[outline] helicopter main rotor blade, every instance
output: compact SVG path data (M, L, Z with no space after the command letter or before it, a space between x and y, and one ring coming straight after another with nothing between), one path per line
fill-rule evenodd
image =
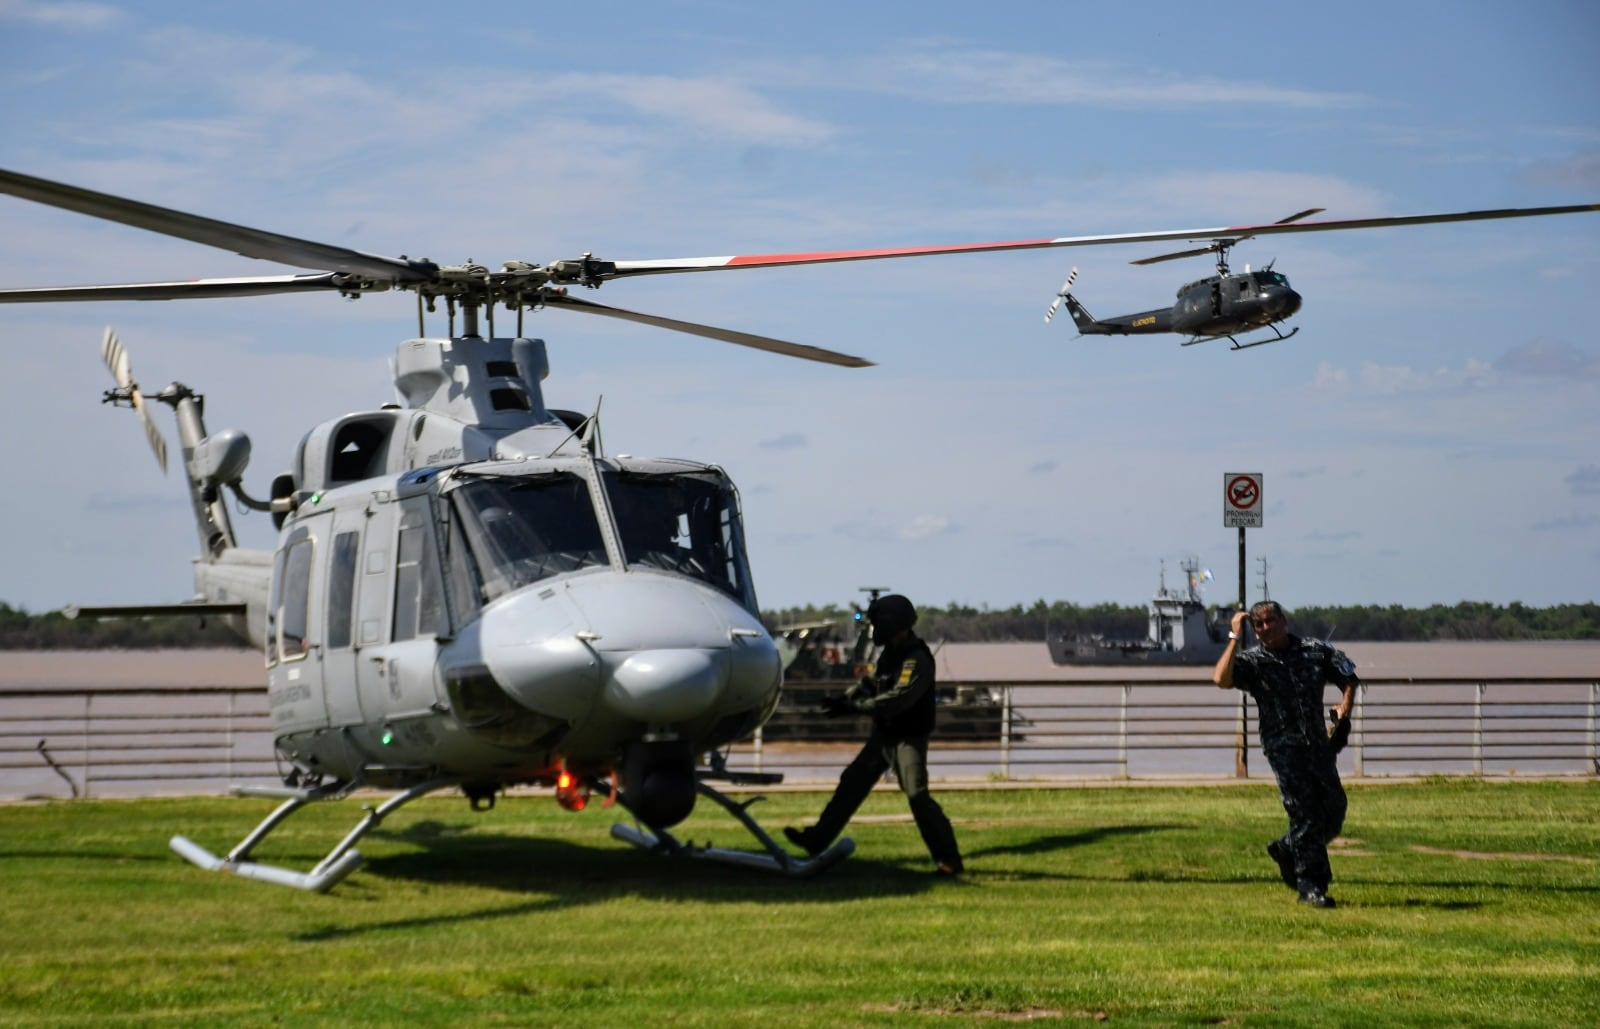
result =
M1501 209L1421 215L1311 221L1297 220L1309 211L1278 222L1206 228L1107 234L934 246L884 248L779 254L739 255L614 262L614 268L600 274L606 279L643 275L786 266L911 257L1153 242L1210 240L1295 232L1310 232L1518 218L1600 211L1600 204Z
M330 272L318 274L208 279L153 283L24 288L0 290L0 303L190 299L270 295L286 293L336 290L355 293L361 287L339 282L340 274ZM384 286L372 287L370 283L363 288L388 288Z
M1208 246L1134 260L1129 263L1136 266L1143 266L1205 254L1223 252L1241 242L1254 237L1257 233L1214 239ZM1321 213L1325 208L1315 207L1305 209L1277 221L1274 225L1283 225L1300 221L1314 214Z
M874 363L861 358L825 349L727 329L638 312L562 295L549 295L543 299L547 306L564 308L577 312L601 315L672 330L788 356L848 367L869 367Z
M431 263L392 258L286 236L0 169L0 193L226 250L245 256L293 266L371 277L396 284L429 281L437 270Z
M1215 244L1208 246L1154 256L1131 261L1130 264L1142 266L1173 260L1216 252L1220 247ZM1236 242L1230 239L1229 243Z

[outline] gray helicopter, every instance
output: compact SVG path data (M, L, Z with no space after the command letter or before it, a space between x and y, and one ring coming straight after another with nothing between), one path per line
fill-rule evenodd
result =
M350 298L397 288L417 294L419 337L399 344L394 382L405 403L330 419L305 433L290 468L258 499L243 488L251 443L240 431L207 431L201 395L177 382L150 394L140 389L121 344L108 332L103 353L117 383L105 400L135 408L160 461L166 450L147 410L153 401L173 409L200 548L193 601L81 610L91 616L183 613L226 618L263 650L276 747L288 770L279 786L236 787L238 795L279 799L280 805L223 857L180 835L171 846L201 868L317 891L329 890L361 864L357 842L397 809L433 791L458 789L475 809L489 808L510 785L541 784L575 810L596 794L619 803L637 823L612 827L615 837L665 855L710 859L800 877L815 875L853 852L848 838L812 858L790 854L713 781L773 782L779 777L729 771L721 748L758 730L778 705L783 671L778 649L759 619L737 489L715 464L605 454L598 419L546 407L542 387L550 367L544 342L521 331L524 311L548 309L612 317L846 368L871 363L836 351L599 304L568 292L634 276L1232 235L1243 230L1191 230L941 246L632 261L576 259L486 267L386 257L263 231L0 169L0 193L314 272L167 282L0 290L0 303L185 299L328 291ZM253 850L290 815L312 802L342 798L365 786L399 791L367 814L310 872L298 872L254 860ZM760 852L693 846L671 836L701 796L713 799L758 839ZM239 547L224 501L230 493L247 509L270 513L280 533L272 552ZM1361 221L1368 226L1600 210L1590 205ZM450 323L447 338L427 337L424 318L443 299ZM516 312L516 336L496 337L492 315L500 305Z
M117 384L105 401L134 408L164 469L167 447L149 412L154 403L173 409L199 543L193 601L76 609L80 617L192 614L224 619L263 650L276 747L289 770L282 785L237 787L234 793L282 801L254 831L221 858L181 835L171 842L178 854L204 868L316 891L328 891L361 863L355 843L400 807L435 790L459 789L476 809L489 808L508 785L543 784L573 810L597 793L620 803L638 824L613 826L613 835L646 849L810 876L852 853L848 838L813 858L789 854L709 778L772 783L779 776L728 771L716 749L753 733L778 705L782 661L760 619L736 487L714 464L605 454L598 417L547 408L541 388L550 368L543 340L480 335L480 312L497 304L559 307L625 318L850 368L870 363L833 351L611 308L565 296L566 284L590 284L616 267L583 260L494 272L363 255L2 171L0 192L256 256L327 268L324 274L0 292L0 302L220 297L322 289L351 296L392 287L413 289L421 309L443 297L450 311L451 337L409 339L396 352L395 385L406 405L348 414L311 428L264 498L245 491L251 441L238 430L207 431L202 395L180 382L150 393L139 388L122 342L108 329L102 352ZM396 790L308 873L254 861L253 850L288 816L310 802L345 797L362 786ZM698 796L710 796L758 837L762 852L680 844L668 831L689 815ZM246 508L270 513L281 535L273 552L239 547L225 500L229 492Z

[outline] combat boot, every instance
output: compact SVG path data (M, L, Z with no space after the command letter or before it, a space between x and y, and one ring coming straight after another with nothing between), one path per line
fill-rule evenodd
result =
M1323 890L1315 887L1310 887L1299 892L1298 903L1304 904L1318 908L1333 908L1337 906L1336 901Z
M783 833L789 842L802 850L810 857L817 857L827 846L817 842L812 829L798 829L792 826L784 828Z
M1293 851L1280 839L1269 842L1266 846L1266 850L1269 855L1276 863L1279 869L1281 878L1286 887L1293 889L1297 889L1297 878L1295 872Z

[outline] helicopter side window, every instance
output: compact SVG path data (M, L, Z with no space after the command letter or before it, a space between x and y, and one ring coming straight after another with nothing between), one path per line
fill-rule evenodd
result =
M443 559L444 574L447 578L455 622L458 627L477 617L483 602L483 590L462 527L462 519L451 516L447 508L446 549Z
M427 497L414 497L402 502L395 574L394 614L392 640L398 641L437 634L440 622L441 606L438 568L434 557Z
M358 560L358 548L359 532L345 532L334 536L331 556L327 592L327 646L331 649L345 648L351 645L355 577Z
M475 564L484 602L541 579L587 567L608 565L605 546L585 481L577 475L560 474L522 477L485 478L468 481L452 495L468 554L452 555L452 561L469 557Z
M354 420L340 427L331 445L330 483L356 481L382 473L386 460L389 426Z
M660 475L622 472L607 476L606 483L627 563L632 567L652 568L679 573L704 581L748 604L749 576L739 535L736 497L726 480L709 473Z
M308 535L290 544L282 558L281 606L278 610L278 647L281 660L291 660L304 657L309 650L308 629L308 616L313 550L313 541Z

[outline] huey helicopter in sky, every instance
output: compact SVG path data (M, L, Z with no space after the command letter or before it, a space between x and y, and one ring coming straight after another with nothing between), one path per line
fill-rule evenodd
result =
M1264 234L1384 227L1590 211L1595 207L1587 206L1502 210L1394 218L1303 221L1325 209L1312 207L1270 224L1193 230L1184 237L1194 242L1210 238L1205 246L1131 261L1135 266L1216 253L1216 274L1179 287L1173 306L1101 319L1095 318L1071 292L1079 271L1074 267L1043 317L1048 324L1064 303L1081 335L1136 335L1173 333L1187 336L1182 346L1227 339L1235 351L1287 339L1299 332L1298 326L1285 334L1278 325L1301 309L1302 297L1271 264L1257 271L1231 272L1226 258L1231 246ZM1258 329L1272 332L1243 342L1235 336ZM1159 237L1145 233L1137 241L1149 241Z
M856 368L871 362L835 351L599 304L568 293L633 276L1306 230L1303 224L864 250L624 261L581 257L542 264L508 261L501 270L367 254L0 170L0 193L315 273L0 291L0 303L214 298L322 291L351 297L398 288L417 294L419 336L398 345L394 381L406 404L347 414L312 427L262 499L243 488L251 442L238 430L207 431L201 395L177 381L154 393L140 388L121 343L108 331L102 352L117 384L105 400L134 407L162 464L166 448L148 413L152 401L173 409L199 544L192 601L82 610L87 615L192 614L226 618L263 651L277 752L288 769L280 786L237 787L238 794L279 799L280 805L222 858L182 836L171 841L178 854L204 868L316 891L331 889L362 862L355 843L401 806L434 791L458 788L476 810L490 807L508 785L541 784L574 810L596 794L622 805L642 827L614 825L612 835L650 850L810 877L853 851L847 838L813 858L789 854L709 778L773 781L775 777L728 771L718 749L756 731L777 707L782 681L778 649L760 621L737 489L715 464L605 453L598 418L547 407L541 386L550 369L545 343L521 333L525 310L554 309L622 319L800 358ZM256 862L252 852L282 821L308 803L345 797L363 786L399 791L373 810L308 873ZM760 853L681 843L669 831L691 813L699 795L712 798L758 838ZM247 509L269 513L280 533L273 551L239 547L224 499L230 493ZM1322 223L1324 229L1598 211L1589 205ZM450 335L427 337L424 317L444 299ZM502 304L516 313L516 336L495 336L493 311Z

